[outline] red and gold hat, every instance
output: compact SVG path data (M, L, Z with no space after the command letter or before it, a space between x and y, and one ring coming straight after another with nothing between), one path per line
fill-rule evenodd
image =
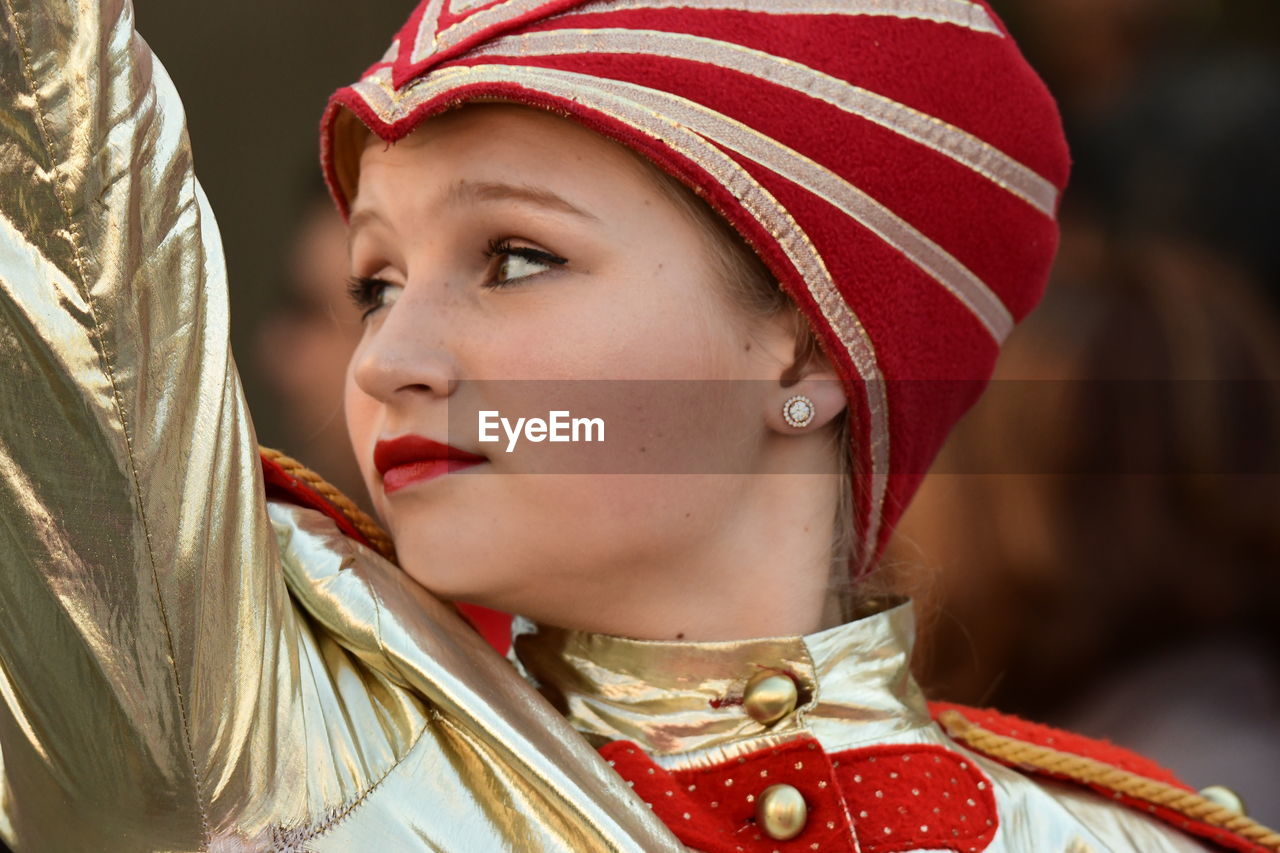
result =
M1055 102L984 0L426 0L416 8L382 60L332 97L322 124L322 161L332 190L344 213L355 188L366 129L391 143L430 116L474 99L511 101L552 110L638 151L698 192L742 234L805 313L844 380L852 417L858 528L863 543L854 571L869 569L948 432L989 380L1000 343L1040 298L1057 244L1056 210L1070 163Z

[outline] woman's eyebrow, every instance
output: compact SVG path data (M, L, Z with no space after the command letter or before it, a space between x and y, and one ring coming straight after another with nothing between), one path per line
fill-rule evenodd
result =
M363 228L373 224L387 225L387 220L375 209L371 207L364 207L352 211L347 223L346 236L346 252L349 262L352 257L356 234Z
M598 217L585 211L548 189L527 184L517 185L500 182L480 182L460 180L451 187L446 200L451 203L464 202L506 200L521 201L595 221L599 221Z
M354 210L351 214L347 222L348 234L348 240L350 243L350 237L358 230L366 225L374 222L386 224L386 219L376 209L367 207Z

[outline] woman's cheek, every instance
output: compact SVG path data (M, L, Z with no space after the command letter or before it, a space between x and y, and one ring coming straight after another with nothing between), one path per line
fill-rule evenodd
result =
M367 488L376 503L380 498L380 490L376 488L376 471L373 466L372 451L376 438L378 411L380 404L372 397L361 390L356 383L349 368L344 388L344 410L350 441Z

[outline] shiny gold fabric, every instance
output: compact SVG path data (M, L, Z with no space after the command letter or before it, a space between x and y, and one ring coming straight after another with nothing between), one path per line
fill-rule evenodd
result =
M255 441L228 350L225 272L213 217L193 173L180 103L168 78L133 31L132 11L124 0L0 0L0 486L0 740L4 777L0 829L17 851L229 850L676 850L680 846L562 719L452 614L378 557L345 540L319 514L262 500Z
M899 602L880 612L839 627L808 636L714 643L648 642L535 626L516 638L516 653L530 677L588 739L598 743L627 739L640 744L658 765L674 770L712 766L797 737L814 737L828 754L883 744L925 744L945 747L974 762L991 781L1000 824L987 853L1103 853L1107 851L1199 851L1208 849L1191 837L1087 790L1026 776L969 751L950 739L933 721L908 668L915 626L910 605ZM740 701L748 680L763 668L783 670L796 677L800 700L793 714L770 728L748 717ZM789 779L773 774L769 783L787 783Z

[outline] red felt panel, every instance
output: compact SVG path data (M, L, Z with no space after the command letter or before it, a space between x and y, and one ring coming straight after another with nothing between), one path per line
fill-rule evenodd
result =
M563 18L531 24L529 29L604 28L648 29L678 32L731 42L783 57L892 99L974 134L1014 157L1057 185L1066 182L1068 158L1052 96L1025 61L1012 39L940 22L869 15L764 15L734 11L620 10L603 13L574 13ZM1056 135L1057 145L1045 144Z
M710 767L670 772L658 766L636 745L626 741L607 744L600 752L685 844L706 853L798 853L816 850L826 853L852 853L856 850L831 764L815 740L805 738L756 752ZM762 791L774 784L787 784L797 788L805 799L809 816L802 832L788 842L770 839L755 822L757 799Z
M886 853L922 849L950 850L971 853L985 849L997 832L998 818L991 782L971 760L941 747L926 745L885 745L835 753L832 758L863 853Z
M999 824L990 781L965 757L936 746L877 746L841 752L828 757L813 739L803 738L708 767L670 772L657 765L632 742L614 742L600 751L685 844L708 853L753 853L757 851L856 851L883 853L921 849L949 850L965 853L986 849ZM770 839L755 823L758 796L772 784L788 784L801 791L809 811L805 828L796 838L785 842Z

